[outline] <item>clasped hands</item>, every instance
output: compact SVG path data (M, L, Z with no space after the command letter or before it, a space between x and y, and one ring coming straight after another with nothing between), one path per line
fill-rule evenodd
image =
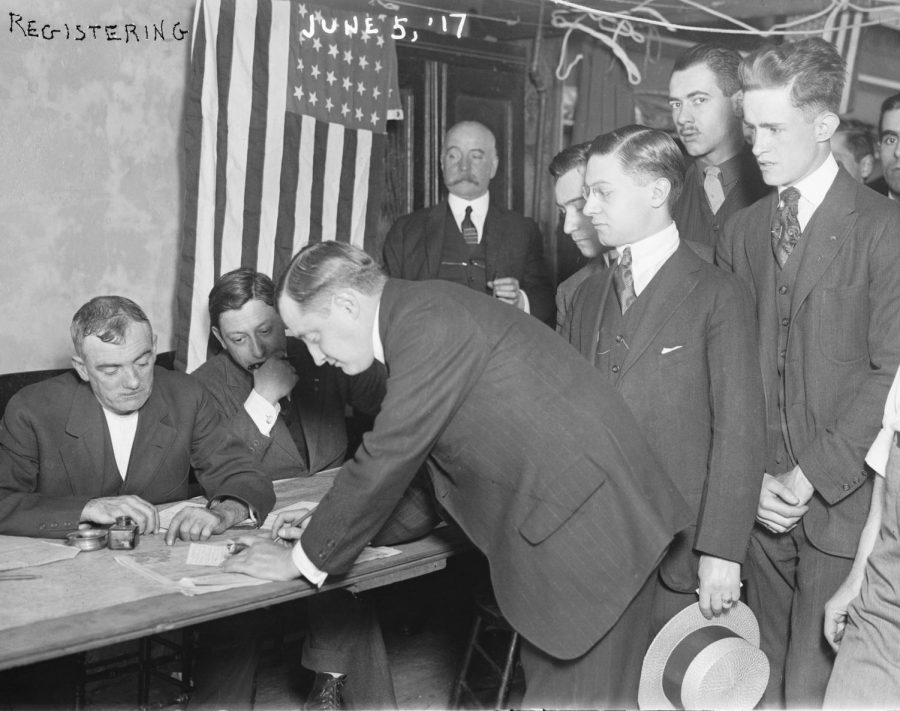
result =
M766 473L761 487L756 519L759 524L771 532L781 534L789 531L794 528L809 509L808 504L815 490L798 465L787 472L774 476Z

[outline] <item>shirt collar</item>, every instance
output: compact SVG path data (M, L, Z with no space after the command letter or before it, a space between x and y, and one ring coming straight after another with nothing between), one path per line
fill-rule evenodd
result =
M823 164L806 177L792 184L801 194L801 198L811 204L813 211L823 202L826 195L838 173L838 164L830 152ZM789 186L778 186L779 201L782 192Z
M625 247L629 247L631 251L633 284L636 296L640 294L653 278L663 265L676 251L680 243L678 230L675 223L671 222L667 227L660 231L636 242L618 247L616 251L620 258Z
M380 322L380 298L376 307L372 330L372 340L373 354L376 360L385 365L385 360L383 344L380 335L380 330L379 326Z
M451 193L448 196L448 203L451 210L458 223L461 222L465 215L466 206L472 206L472 220L479 219L483 222L485 216L488 210L490 198L489 190L481 196L472 200L467 200Z

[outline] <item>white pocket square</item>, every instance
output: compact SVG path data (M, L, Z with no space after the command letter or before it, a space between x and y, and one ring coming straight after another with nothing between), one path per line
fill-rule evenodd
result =
M680 349L684 347L681 345L677 345L679 346L669 347L663 347L661 351L661 355L664 355Z

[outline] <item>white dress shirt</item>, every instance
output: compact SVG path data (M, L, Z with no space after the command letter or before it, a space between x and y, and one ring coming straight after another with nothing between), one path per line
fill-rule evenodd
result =
M826 194L831 187L838 172L838 164L830 152L823 164L808 176L792 185L800 192L800 199L798 203L797 217L801 230L805 230L813 214L825 199ZM782 191L790 186L780 186L778 190L780 198Z
M126 476L138 422L139 410L125 415L117 414L103 408L109 431L114 454L120 476L124 480Z
M674 254L680 243L679 234L674 220L670 225L659 232L633 243L619 246L616 250L618 257L621 258L623 251L626 247L630 248L632 260L632 271L634 291L636 296L640 295L665 262Z
M281 410L280 403L272 404L254 389L252 389L243 406L245 410L263 436L270 437L270 433L276 422Z

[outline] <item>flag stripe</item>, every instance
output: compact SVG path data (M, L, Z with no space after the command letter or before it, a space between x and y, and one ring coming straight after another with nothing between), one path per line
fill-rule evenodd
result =
M267 128L267 95L271 22L271 0L260 0L257 9L252 71L250 79L252 95L248 132L248 145L246 163L245 186L243 200L242 246L241 264L257 265L260 225Z
M342 162L336 220L336 239L344 241L351 241L352 219L352 213L355 202L355 171L358 158L357 149L357 141L358 131L348 130L344 132L342 154Z
M280 273L275 271L276 237L280 212L281 178L282 160L285 135L285 108L288 71L290 33L276 30L276 28L290 27L291 3L274 2L271 11L267 105L267 127L261 201L260 232L258 246L257 269L277 279Z
M275 242L275 261L272 268L279 273L287 265L294 250L294 236L296 225L295 211L299 201L299 168L301 133L303 117L287 111L284 118L284 129L283 152L280 183L280 194L278 224Z
M358 168L358 181L362 181L362 185L356 190L370 195L379 194L384 181L384 156L386 137L384 133L361 132L360 139L367 138L367 147L364 152L367 166ZM364 201L360 208L360 214L354 214L353 245L362 248L368 248L369 253L374 255L374 247L379 227L380 211L374 208L380 202ZM373 209L366 210L369 204L373 205Z
M294 198L294 216L295 223L293 232L291 254L295 252L307 244L310 239L312 190L313 186L313 166L316 159L314 152L314 145L317 120L310 116L303 114L301 122L299 153L296 157L297 161L297 188Z
M257 3L236 2L232 21L231 70L228 82L225 144L226 158L224 162L225 172L226 197L221 244L221 259L217 274L228 272L242 265L242 240L244 217L244 200L247 171L246 159L249 148L250 115L252 104L253 68Z
M213 266L215 275L221 273L221 252L227 194L227 173L226 169L228 157L228 100L230 85L233 49L234 7L235 0L221 0L219 7L218 27L215 35L217 39L215 47L218 90L218 115L216 135L216 147L215 203Z
M344 155L344 135L346 131L342 125L333 123L327 125L327 143L322 190L322 198L321 241L330 241L336 239L339 191L343 169Z
M323 220L323 206L322 202L326 176L325 172L326 167L329 126L327 123L315 120L315 135L312 153L304 153L305 156L313 155L311 170L311 189L309 201L309 231L307 240L299 244L295 243L295 248L299 248L309 243L322 242Z

